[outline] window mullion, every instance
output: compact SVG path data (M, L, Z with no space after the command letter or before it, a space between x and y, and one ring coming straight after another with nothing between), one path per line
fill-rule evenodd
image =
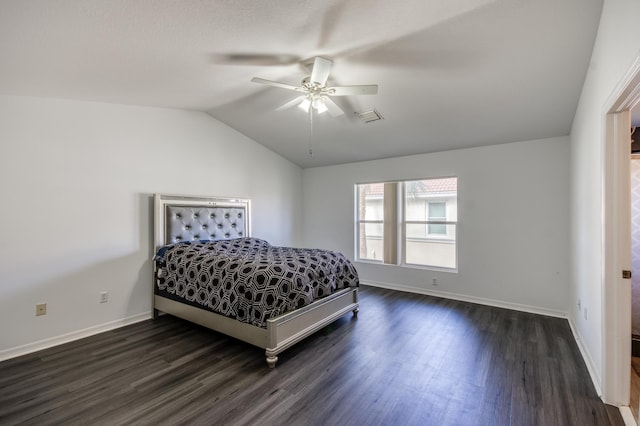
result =
M398 243L397 231L398 215L398 185L394 182L384 184L384 254L383 258L385 263L390 264L398 264Z

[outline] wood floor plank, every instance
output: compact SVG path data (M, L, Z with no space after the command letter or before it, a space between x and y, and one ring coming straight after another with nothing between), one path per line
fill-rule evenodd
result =
M345 316L281 354L276 370L266 369L263 350L167 315L0 363L0 425L29 424L188 425L398 425L624 425L618 410L600 402L566 320L469 303L363 286L361 293L359 318Z

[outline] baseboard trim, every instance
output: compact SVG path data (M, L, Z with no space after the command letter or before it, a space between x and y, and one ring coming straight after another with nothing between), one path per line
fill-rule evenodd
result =
M637 426L635 419L631 410L630 407L626 406L620 406L619 409L622 417L625 424L625 426Z
M508 309L548 316L562 318L567 318L568 316L566 312L537 307L528 305L513 303L491 299L465 295L454 293L424 289L413 287L377 281L363 280L361 284L367 286L377 287L407 292L432 296L461 301Z
M149 311L143 313L117 320L79 330L27 344L7 349L0 351L0 361L18 357L24 355L80 339L111 330L152 318L152 313Z
M597 393L600 398L602 398L601 381L600 377L597 375L597 371L594 366L594 362L586 349L583 344L583 339L582 339L572 318L567 316L567 318L570 328L578 347L584 361L586 365L593 384Z

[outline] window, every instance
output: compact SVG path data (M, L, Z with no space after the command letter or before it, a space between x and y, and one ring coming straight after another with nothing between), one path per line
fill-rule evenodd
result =
M428 202L428 221L446 221L446 202ZM442 235L446 235L446 225L441 223L430 223L428 226L428 234L433 235L438 234Z
M384 232L383 234L384 214L383 206L384 194L384 183L377 183L375 184L368 184L358 185L358 232L359 237L358 252L359 250L358 259L380 261L383 259Z
M426 179L397 182L387 182L363 184L356 185L357 205L357 226L356 233L358 260L379 262L389 264L451 269L457 269L457 177Z

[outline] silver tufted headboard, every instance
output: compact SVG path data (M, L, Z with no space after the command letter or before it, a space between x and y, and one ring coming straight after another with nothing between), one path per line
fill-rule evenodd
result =
M229 239L250 236L250 200L243 199L212 197L198 197L155 194L154 198L155 222L155 248L168 244L184 241Z

